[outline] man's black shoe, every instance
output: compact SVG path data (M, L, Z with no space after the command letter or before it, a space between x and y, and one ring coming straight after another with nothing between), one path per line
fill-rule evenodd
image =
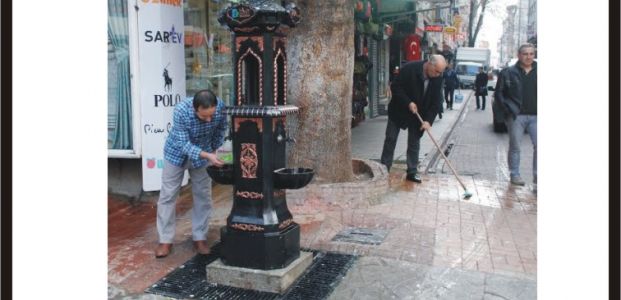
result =
M421 177L417 174L415 173L414 173L407 174L406 179L406 180L415 182L420 183L422 183Z

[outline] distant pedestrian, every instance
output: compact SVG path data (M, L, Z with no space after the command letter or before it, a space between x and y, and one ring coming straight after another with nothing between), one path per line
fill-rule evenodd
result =
M456 72L452 67L452 63L449 63L447 69L443 74L444 84L444 95L446 104L448 110L452 110L453 108L454 93L455 89L459 87L460 82Z
M417 172L418 159L420 147L420 139L425 129L430 129L442 103L442 73L446 67L446 60L440 55L430 55L428 61L417 61L404 64L391 86L392 98L388 106L388 119L384 144L380 162L390 170L393 160L394 153L400 129L408 129L407 157L407 180L421 183L421 179ZM421 124L413 112L418 112L422 118L424 122Z
M502 71L498 80L497 88L494 95L495 99L499 103L505 114L505 122L507 126L509 134L509 141L508 162L510 173L510 183L517 185L525 185L525 181L521 178L519 169L520 163L520 143L522 135L526 129L530 136L533 146L533 181L536 189L537 179L537 63L534 59L536 50L534 45L528 43L520 46L518 50L518 62L514 65L507 68Z
M484 71L483 67L479 67L479 72L476 76L474 87L475 87L475 92L477 109L485 110L486 98L487 94L488 94L487 90L488 76ZM483 98L482 99L482 103L480 103L480 101L479 97Z
M203 90L196 93L193 99L188 99L177 104L174 111L172 128L166 140L164 148L164 165L162 173L162 183L157 208L157 220L156 224L160 242L155 250L155 256L159 258L170 254L175 234L176 219L175 214L177 197L181 187L184 171L188 169L192 184L193 207L192 212L192 237L196 251L205 255L210 252L206 240L212 204L211 195L211 181L206 171L207 163L217 166L222 166L224 162L217 158L215 151L223 144L226 125L226 116L224 112L224 103L220 100L209 90Z

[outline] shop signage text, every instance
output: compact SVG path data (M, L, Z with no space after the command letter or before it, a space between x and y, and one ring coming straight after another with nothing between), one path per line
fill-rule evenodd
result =
M425 31L430 32L442 32L443 30L443 26L441 25L426 25L425 27Z
M450 33L452 34L457 32L455 31L457 31L455 27L449 26L448 26L444 28L444 32L446 33Z
M164 4L179 7L181 7L182 1L180 0L140 0L144 3L159 4Z
M173 98L173 94L164 94L162 95L154 95L154 107L158 107L160 106L167 107L174 106L178 103L182 101L180 100L182 99L180 94L175 94Z
M179 33L175 32L174 27L173 27L172 31L155 31L155 34L152 30L145 31L145 41L150 42L157 43L155 42L169 43L178 44L183 42L183 33Z
M142 179L144 191L156 191L160 189L163 164L163 150L166 139L172 129L173 117L176 104L186 99L185 66L185 51L183 45L185 37L184 26L184 13L181 0L138 0L137 4L139 8L138 29L139 35L138 40L140 80L138 84L140 91L140 117L142 152ZM187 175L184 175L183 185L187 183Z
M169 133L172 128L172 123L170 122L168 122L165 127L166 128L160 127L158 127L153 124L145 124L143 129L145 134L152 134Z

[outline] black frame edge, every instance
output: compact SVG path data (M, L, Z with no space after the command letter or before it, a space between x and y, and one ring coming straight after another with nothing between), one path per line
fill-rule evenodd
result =
M12 274L13 268L12 257L12 158L12 64L12 1L0 1L2 41L0 41L1 46L1 90L2 96L0 113L1 111L1 164L1 207L0 211L2 215L1 224L1 263L2 267L0 279L2 299L12 299L13 289Z
M620 149L620 129L621 125L619 117L621 114L621 109L619 103L620 87L621 81L619 73L621 66L619 58L621 54L619 44L620 33L619 28L621 23L618 17L621 13L621 9L617 0L609 1L609 70L609 148L609 261L609 299L621 299L621 281L619 271L621 267L621 255L620 246L621 224L619 219L621 209L619 204L621 187L621 179L620 175L621 165L620 158L621 154Z

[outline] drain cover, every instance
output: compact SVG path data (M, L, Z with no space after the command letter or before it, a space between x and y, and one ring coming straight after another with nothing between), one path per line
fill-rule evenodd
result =
M382 229L356 228L347 228L335 235L332 241L348 242L373 245L378 245L382 243L388 233L388 230Z
M320 252L307 249L300 249L313 253L313 262L304 274L283 295L212 284L206 281L206 265L216 260L219 256L220 245L218 242L212 249L211 253L207 256L197 255L145 290L148 293L179 299L258 299L273 300L304 299L315 300L326 299L340 282L355 261L357 257L352 255Z

